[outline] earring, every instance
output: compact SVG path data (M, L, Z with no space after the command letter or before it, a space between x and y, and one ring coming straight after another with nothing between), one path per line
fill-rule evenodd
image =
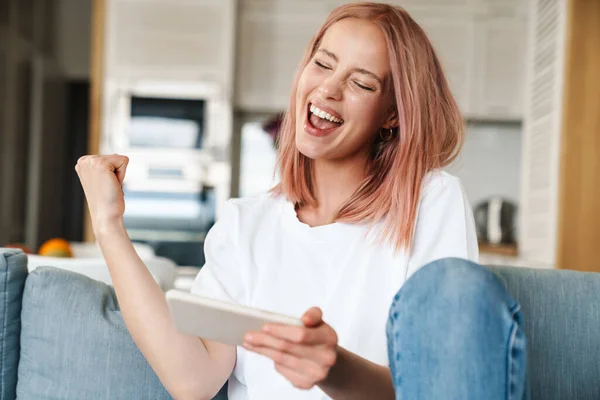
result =
M392 139L393 135L393 130L392 128L386 129L382 128L380 131L380 137L382 141L386 142Z

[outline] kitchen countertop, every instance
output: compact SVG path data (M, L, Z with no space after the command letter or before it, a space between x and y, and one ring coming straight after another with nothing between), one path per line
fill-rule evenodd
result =
M508 255L496 254L484 252L480 252L479 262L483 265L506 266L521 267L536 268L547 269L551 269L554 267L538 262L528 260L519 255L515 256Z

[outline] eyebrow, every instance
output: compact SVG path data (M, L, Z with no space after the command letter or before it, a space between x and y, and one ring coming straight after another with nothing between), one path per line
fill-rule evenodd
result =
M370 76L371 77L375 79L379 84L383 86L383 80L374 73L366 69L357 67L358 68L354 68L354 71L361 74ZM321 48L317 51L325 54L337 62L339 62L339 60L337 56L332 52L326 49L322 48Z

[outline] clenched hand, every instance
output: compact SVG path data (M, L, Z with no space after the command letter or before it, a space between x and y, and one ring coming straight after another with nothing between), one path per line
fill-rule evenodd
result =
M125 211L125 205L122 184L125 177L126 170L129 160L127 156L115 155L98 156L92 155L84 156L79 159L75 168L83 188L90 212L92 220L92 224L95 232L107 224L120 221Z

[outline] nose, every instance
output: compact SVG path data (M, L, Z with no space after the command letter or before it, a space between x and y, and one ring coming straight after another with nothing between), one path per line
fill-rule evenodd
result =
M319 87L319 92L323 97L325 99L334 100L338 101L342 99L342 95L343 91L341 82L337 79L332 76L327 79L323 81Z

